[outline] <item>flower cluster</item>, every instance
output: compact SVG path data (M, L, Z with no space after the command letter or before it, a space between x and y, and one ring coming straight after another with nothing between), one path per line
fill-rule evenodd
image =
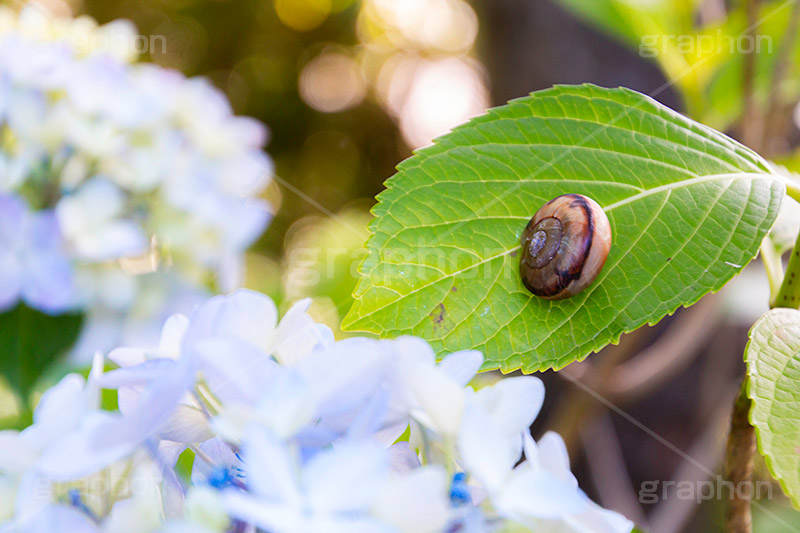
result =
M243 251L261 234L269 219L268 205L258 198L271 177L271 161L260 149L266 141L266 128L252 119L234 116L225 96L206 80L135 61L135 33L131 25L120 21L100 27L90 19L53 19L31 4L19 14L0 6L0 312L22 302L52 315L79 309L98 319L134 314L139 319L148 318L149 309L163 309L153 301L196 300L196 290L207 287L229 290L237 286Z
M327 328L316 323L305 313L309 301L298 302L278 323L275 303L259 293L239 291L227 296L216 296L197 308L191 316L174 315L165 323L159 345L151 349L119 348L108 355L120 368L103 372L103 357L98 355L88 381L71 374L44 395L35 413L34 424L23 431L0 432L0 531L49 531L54 529L83 532L148 531L191 532L255 531L283 532L568 531L629 532L633 525L622 516L598 507L582 493L570 471L565 446L558 435L548 433L536 443L528 431L543 402L543 385L536 377L511 377L474 391L468 384L482 364L482 354L472 351L452 353L437 364L429 344L412 336L393 340L354 338L335 342ZM109 412L98 407L99 388L117 389L119 412ZM191 474L181 478L175 465L184 463L192 459Z

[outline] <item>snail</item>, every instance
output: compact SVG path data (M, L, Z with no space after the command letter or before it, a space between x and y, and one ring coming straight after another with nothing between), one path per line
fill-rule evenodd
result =
M536 212L527 225L521 237L522 250L520 264L520 271L523 283L534 295L551 300L565 299L574 296L591 284L602 270L611 246L611 228L606 214L595 201L585 196L576 194L566 194L549 201Z

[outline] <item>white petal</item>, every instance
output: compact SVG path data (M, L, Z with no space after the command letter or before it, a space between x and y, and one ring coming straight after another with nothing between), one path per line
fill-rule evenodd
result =
M371 506L387 478L388 471L387 454L381 446L374 444L346 443L329 451L320 452L307 463L303 476L303 483L307 490L307 498L310 506L318 513L351 512L364 511Z
M103 374L99 379L100 384L105 388L114 389L122 387L127 387L146 384L158 378L161 378L175 371L177 364L173 360L161 358L145 361L136 365L109 371Z
M214 436L207 419L205 415L200 409L182 404L177 407L172 415L164 426L159 432L160 438L183 443L196 443L206 441Z
M186 332L189 326L189 318L184 315L178 313L170 316L165 322L162 330L159 344L159 348L161 352L176 358L180 355L181 346Z
M108 180L101 178L93 178L85 183L75 193L62 197L56 207L56 213L60 226L68 238L72 238L103 224L120 214L124 208L125 196L119 188Z
M73 271L68 258L58 251L38 251L30 254L27 258L22 275L23 282L22 291L23 298L30 306L48 313L58 314L70 310L77 302L75 279Z
M257 421L278 437L287 439L293 436L303 427L311 423L316 415L318 403L317 398L317 391L299 374L288 369L276 373L267 386L259 402L256 414Z
M132 452L139 443L138 441L120 440L111 444L97 446L97 434L106 435L110 433L115 435L124 427L124 423L119 423L117 418L102 412L98 412L87 416L80 429L73 432L50 448L42 455L37 463L37 470L46 476L58 481L66 481L78 479L93 473L124 457Z
M412 416L435 431L445 435L456 436L461 422L465 399L465 389L442 372L434 367L424 366L412 374L407 386L411 392L418 408L411 412Z
M295 474L295 462L286 447L275 438L271 436L264 430L254 429L246 438L242 448L247 478L248 486L254 494L261 498L284 503L290 507L299 508L302 499Z
M542 467L556 476L572 483L577 487L577 482L572 474L570 470L569 455L565 444L561 436L553 432L547 432L537 443L539 451L539 457Z
M306 313L312 300L306 298L295 303L281 320L276 330L272 348L272 353L282 365L293 365L308 354L317 346L330 346L333 342L333 337L329 328L318 324Z
M264 352L251 343L236 337L207 337L191 343L190 354L197 363L198 369L216 397L224 403L235 402L254 405L263 393L266 385L280 367Z
M505 482L500 492L496 491L490 496L493 503L501 513L513 517L521 517L533 519L553 520L580 513L589 509L591 502L576 488L570 484L544 471L535 471L525 468L516 470Z
M402 441L388 447L389 462L390 468L393 473L406 473L421 466L419 458L415 452L411 450L408 442Z
M544 398L544 387L540 379L530 376L505 378L489 387L485 387L476 392L475 398L490 412L495 425L501 430L513 434L518 434L528 429L533 422L542 406Z
M164 440L160 440L158 444L158 459L170 467L174 468L181 454L186 450L187 446L183 443Z
M44 393L34 413L34 426L28 429L34 429L43 443L48 443L57 438L76 428L87 407L84 392L85 382L82 376L75 374L68 374L58 384Z
M71 240L77 252L82 258L93 261L104 261L124 257L132 257L142 254L147 249L148 241L142 229L133 221L105 222L102 227L95 227L71 236Z
M462 386L466 386L479 370L484 360L482 353L477 351L469 350L453 353L447 356L438 364L439 368L449 377Z
M97 533L100 531L89 516L73 507L53 504L49 506L38 513L31 523L27 524L23 530L27 533L50 533L54 531L68 531L72 533Z
M385 343L395 352L395 356L401 359L401 364L411 364L415 363L433 365L435 362L435 354L429 344L424 340L417 337L407 336L402 336L394 340Z
M397 531L405 533L415 533L436 532L444 530L448 520L450 504L447 494L447 477L443 468L437 465L416 469L404 475L392 477L380 495L374 509L376 516L384 522L394 527Z
M109 359L121 367L128 367L140 364L147 360L147 351L143 349L126 347L122 347L112 350L108 355Z
M267 296L248 290L240 290L226 296L215 296L197 309L190 319L190 325L186 333L186 342L193 343L205 337L231 336L252 343L256 348L268 353L275 326L277 322L277 309L273 301Z
M249 524L253 524L266 531L295 532L315 530L303 529L304 519L301 514L301 509L286 506L257 498L249 494L230 489L223 493L223 502L230 515Z
M342 431L347 428L336 424L336 419L346 414L354 417L366 404L369 399L381 385L384 365L386 360L373 350L377 343L373 342L345 342L337 343L329 348L317 351L298 362L295 368L306 380L320 405L320 415L327 425L333 425L336 431ZM347 417L346 425L352 421Z
M505 483L520 455L513 438L498 430L494 424L489 413L481 405L471 401L465 410L458 437L458 448L461 458L462 465L467 472L483 484L486 489L491 493L500 491ZM520 449L522 437L519 433L516 437Z
M20 473L30 466L35 460L37 456L35 452L20 436L19 431L9 430L4 430L0 432L0 472L11 473Z
M622 515L612 511L604 509L591 502L589 509L579 514L568 516L562 520L573 529L579 531L585 531L590 530L597 533L630 533L634 527L633 523Z

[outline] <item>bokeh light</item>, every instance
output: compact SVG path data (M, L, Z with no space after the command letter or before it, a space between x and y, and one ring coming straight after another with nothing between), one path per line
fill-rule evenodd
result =
M366 92L365 82L358 65L353 58L343 53L335 52L323 52L308 63L302 70L299 81L299 91L304 101L315 110L327 113L339 112L356 106L364 99Z
M467 53L474 43L478 30L478 19L472 8L461 0L367 0L364 4L364 8L361 26L362 35L371 40L382 37L395 46L401 48L410 46L420 49L435 49L453 53Z
M379 100L397 123L406 142L413 149L430 143L434 138L482 111L489 103L487 80L481 63L473 57L473 50L478 31L478 19L473 9L463 0L412 0L401 2L390 0L365 0L358 20L358 34L362 44L361 57L365 72L369 74Z
M274 0L274 6L277 14L280 20L287 26L295 30L302 31L307 31L315 28L322 24L331 12L333 7L331 0Z
M388 63L382 77L389 80L383 86L384 92L383 96L388 108L398 122L405 140L412 147L423 146L439 135L445 133L453 127L482 112L489 104L489 97L484 74L479 63L474 60L450 57L438 60L426 60L414 59Z

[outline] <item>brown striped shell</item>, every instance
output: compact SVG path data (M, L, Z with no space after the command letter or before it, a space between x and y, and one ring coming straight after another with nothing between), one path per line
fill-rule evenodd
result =
M591 284L603 268L611 245L611 228L606 214L594 200L578 194L566 194L547 202L530 220L521 237L522 250L520 264L520 271L524 285L534 294L545 299L556 300L572 297Z

